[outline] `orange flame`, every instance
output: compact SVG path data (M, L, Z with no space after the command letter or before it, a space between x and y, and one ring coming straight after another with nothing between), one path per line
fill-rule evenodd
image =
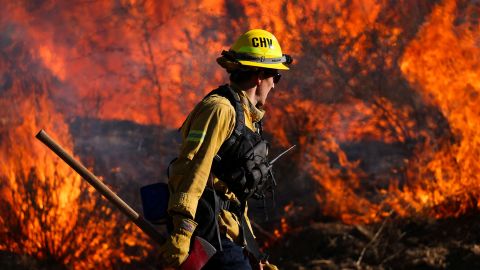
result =
M15 105L15 110L22 111L21 120L17 126L9 126L8 131L3 133L0 148L0 157L1 163L0 176L3 182L1 189L2 199L2 216L0 217L1 239L0 249L34 256L40 259L52 259L58 263L77 269L110 268L115 257L127 263L133 259L145 256L149 247L144 243L145 239L140 232L121 218L102 202L98 200L98 194L84 183L77 174L34 139L35 132L44 127L55 133L59 141L69 149L73 149L68 129L60 115L46 112L53 105L42 95L33 100L25 97ZM126 255L124 248L128 246L141 246L145 250L139 255ZM124 231L118 240L114 231L120 228ZM49 119L50 124L39 119ZM124 223L118 226L117 221Z
M29 50L13 33L3 44L0 59L0 73L3 80L0 101L2 109L0 113L0 207L0 250L7 250L15 253L30 255L41 260L46 260L75 269L107 269L119 262L127 263L145 257L150 247L143 234L115 212L90 188L65 164L57 158L44 146L33 137L42 128L47 129L65 148L71 151L73 144L64 116L54 110L55 106L50 99L48 93L56 90L53 81L54 76L62 76L62 62L53 56L53 51L46 49L42 50L37 54ZM50 65L52 73L42 67L42 62ZM137 250L134 254L127 249L135 246Z
M480 155L480 133L477 127L480 122L480 110L477 105L480 88L480 50L478 46L478 38L480 31L474 15L479 10L472 6L467 6L463 11L457 6L456 1L446 0L433 11L427 23L423 25L415 40L407 47L400 66L406 77L431 104L437 106L448 121L452 132L457 141L453 145L449 141L435 142L427 141L419 151L429 150L436 144L437 150L429 155L423 155L423 159L419 160L412 165L415 169L410 171L411 177L415 174L419 175L418 181L410 190L406 191L403 199L411 202L416 211L426 206L435 208L434 215L438 217L449 216L456 216L464 213L469 209L478 207L477 199L480 194L479 178L478 173L480 169L477 159ZM464 23L456 22L456 16L463 16Z
M478 23L473 23L478 10L467 4L460 12L455 1L446 1L435 7L413 41L407 46L399 63L401 70L414 89L418 90L426 105L439 108L449 125L438 134L441 124L435 121L438 117L434 115L420 120L416 117L419 103L397 102L375 95L376 89L368 89L359 84L362 77L386 68L394 68L396 64L388 53L383 56L382 67L377 64L380 51L368 52L373 47L368 32L373 30L386 38L377 41L393 48L400 42L402 30L394 27L389 28L376 21L375 16L363 20L358 31L352 31L346 22L352 21L347 14L355 14L354 8L339 13L336 22L320 22L324 30L334 26L338 33L324 36L326 40L311 41L321 47L344 36L348 38L337 46L336 55L320 57L316 72L318 77L326 80L323 98L328 101L338 97L328 92L331 87L336 90L346 88L346 94L338 102L325 104L306 99L300 99L295 96L305 96L298 90L280 99L281 109L274 108L272 124L270 128L276 131L278 141L284 145L291 144L292 139L299 142L303 156L304 168L320 186L316 197L325 215L337 217L347 223L361 223L377 221L391 214L392 208L398 215L405 216L417 213L438 218L459 215L478 206L478 184L477 173L480 169L474 160L479 156L478 133L475 128L479 113L476 104L479 88L478 71ZM409 139L416 141L410 158L404 160L399 169L392 167L390 174L381 176L386 187L368 181L379 181L366 174L360 166L361 160L350 160L340 144L376 140L387 144L400 143L407 147ZM363 63L356 76L349 77L349 67L344 64L357 61ZM343 85L331 85L330 80L336 76L345 81ZM315 24L304 24L302 28L308 28ZM362 88L368 92L357 92ZM318 71L318 67L327 69Z

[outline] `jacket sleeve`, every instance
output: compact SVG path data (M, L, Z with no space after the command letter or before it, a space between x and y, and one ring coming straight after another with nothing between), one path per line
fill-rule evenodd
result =
M191 113L182 129L183 139L179 156L177 160L171 165L169 182L170 194L169 205L168 210L170 215L181 215L194 220L199 199L203 192L210 174L213 159L220 147L233 131L235 123L235 112L228 100L218 98L213 102L202 101L196 109Z

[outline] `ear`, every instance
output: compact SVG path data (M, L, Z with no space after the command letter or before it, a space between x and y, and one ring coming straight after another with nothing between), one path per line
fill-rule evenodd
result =
M263 77L261 73L262 72L260 72L256 74L256 78L255 76L257 86L259 86L264 78Z
M259 86L260 86L261 83L263 79L260 78L260 76L258 76L256 82L258 87Z

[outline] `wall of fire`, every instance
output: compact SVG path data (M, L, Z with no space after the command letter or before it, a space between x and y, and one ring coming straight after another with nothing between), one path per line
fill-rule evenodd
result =
M0 21L0 250L51 260L75 269L102 268L152 259L152 247L142 234L111 209L71 171L34 139L34 134L43 127L135 206L139 206L138 187L153 181L165 181L164 173L167 163L175 154L178 137L175 131L196 102L206 93L227 80L227 75L214 63L222 49L226 49L240 33L252 28L266 28L277 36L285 52L293 55L295 62L271 95L267 109L266 128L276 153L293 143L299 145L294 153L278 163L277 210L272 211L270 223L264 223L258 213L258 223L276 229L276 238L295 224L328 217L351 223L366 223L379 221L388 216L423 215L438 218L461 215L478 207L479 176L480 110L478 104L480 85L480 53L479 2L466 0L394 1L379 0L329 1L286 1L227 0L181 1L11 1L3 0Z

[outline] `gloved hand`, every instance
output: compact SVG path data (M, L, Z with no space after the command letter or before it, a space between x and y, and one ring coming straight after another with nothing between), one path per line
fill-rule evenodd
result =
M197 223L191 219L178 215L172 217L173 221L173 230L167 240L160 248L160 252L167 266L177 267L181 265L187 258L189 254L190 244L191 239L192 235L195 230Z
M260 265L260 269L263 270L279 270L278 267L272 264L271 265L268 261L264 263L261 263Z

